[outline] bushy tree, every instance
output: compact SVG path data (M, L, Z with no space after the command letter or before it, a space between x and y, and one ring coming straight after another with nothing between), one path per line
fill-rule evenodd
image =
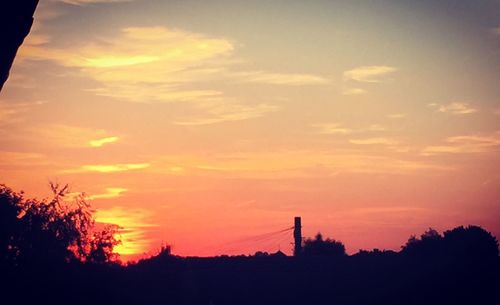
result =
M470 257L493 258L497 258L499 255L499 245L497 239L489 232L478 226L471 226L465 227L461 226L444 232L444 244L448 254L460 257Z
M499 254L498 243L497 239L489 232L478 226L470 226L466 227L460 226L451 230L445 231L443 235L439 234L436 230L430 229L424 233L418 239L414 236L410 237L406 244L402 248L402 253L409 255L432 256L445 256L449 258L469 258L473 257L482 258L497 258Z
M432 228L430 228L422 234L419 239L415 236L411 236L406 243L402 248L402 252L406 254L415 255L432 255L436 253L442 251L442 238L443 238L439 232Z
M0 185L0 258L4 264L17 265L38 262L66 262L76 260L85 262L100 263L109 262L115 260L117 255L113 253L113 247L119 243L115 238L116 226L109 226L100 231L94 229L95 222L92 216L92 211L89 204L85 201L83 196L79 196L71 202L65 201L68 191L68 186L61 186L57 184L50 184L54 197L50 200L25 199L24 194L15 192L4 185Z
M343 243L330 238L324 239L320 232L313 238L305 239L303 244L302 253L303 256L320 256L341 257L346 255L345 247Z

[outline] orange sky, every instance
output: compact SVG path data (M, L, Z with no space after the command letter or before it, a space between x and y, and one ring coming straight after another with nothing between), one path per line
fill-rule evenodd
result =
M73 192L86 192L100 222L115 223L123 227L119 252L127 259L154 253L163 244L171 244L176 255L250 254L258 250L291 252L291 235L260 243L240 242L244 238L291 227L295 216L302 215L305 237L319 232L343 241L351 253L363 248L398 249L411 234L419 234L430 226L441 230L464 224L478 224L500 236L500 224L500 21L495 13L500 7L495 1L371 1L266 1L203 1L114 0L49 0L40 2L32 32L20 50L9 79L0 95L0 181L31 196L44 197L49 195L48 180L69 183Z

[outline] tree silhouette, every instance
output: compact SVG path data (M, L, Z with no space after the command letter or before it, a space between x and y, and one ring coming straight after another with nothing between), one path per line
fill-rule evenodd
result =
M345 247L342 242L330 238L324 239L321 233L319 233L313 238L309 239L305 239L303 244L302 255L307 257L308 256L321 256L340 257L346 255Z
M92 211L89 204L85 201L83 196L79 196L71 203L65 201L69 186L61 186L57 184L50 184L54 196L50 201L24 198L22 193L16 193L4 185L0 185L0 248L2 262L12 265L32 264L39 261L56 263L60 262L77 261L97 263L109 262L115 260L117 255L113 253L113 247L119 243L115 238L116 226L108 226L100 231L94 230L95 221L92 216Z
M478 226L470 226L466 227L460 226L451 230L445 231L443 235L440 234L435 230L431 228L422 234L420 238L416 238L415 236L411 236L403 247L401 253L409 255L432 256L445 256L451 258L469 258L473 257L490 258L497 258L499 254L498 243L497 239L489 232Z
M17 237L20 230L20 223L17 217L21 212L21 204L23 200L22 193L15 193L10 189L0 184L0 258L0 262L7 262L13 260L18 251L15 246Z
M444 232L443 243L444 241L444 246L448 254L457 257L471 257L487 259L488 258L497 258L499 254L499 245L497 239L489 232L478 226L471 226L465 227L461 226Z
M439 232L432 228L430 228L426 231L418 238L415 236L411 236L408 240L406 244L402 248L402 253L410 255L422 255L426 256L431 255L442 252L442 240L443 238Z

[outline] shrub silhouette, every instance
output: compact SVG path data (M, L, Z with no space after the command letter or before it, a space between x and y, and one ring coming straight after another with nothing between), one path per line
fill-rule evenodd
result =
M431 228L424 233L418 238L412 235L402 249L401 253L409 255L430 256L445 256L449 258L470 258L474 257L489 258L497 258L499 254L498 243L497 239L489 232L478 226L470 226L466 227L460 226L451 230L445 231L443 235L440 234L435 230Z
M446 253L451 256L460 257L490 258L497 258L499 254L498 241L491 233L478 226L471 226L465 227L461 226L444 232L443 243Z
M318 233L314 238L309 239L305 239L303 244L302 255L307 257L308 256L323 256L340 257L346 255L345 247L342 242L332 239L328 238L324 240L322 234Z
M116 259L116 255L113 251L113 247L119 243L114 236L117 226L108 226L99 231L94 230L95 223L90 206L82 196L78 196L71 205L64 200L68 192L68 185L62 187L57 184L50 184L54 196L50 201L24 198L22 193L16 193L4 185L0 185L0 255L2 262L11 265L31 264L39 261L57 263L61 262L78 261L97 263L103 263L112 261Z
M402 253L410 255L421 255L425 256L434 255L437 253L441 253L443 244L442 241L443 238L439 232L434 229L430 228L426 231L418 238L415 236L411 236L408 240L406 244L402 248Z

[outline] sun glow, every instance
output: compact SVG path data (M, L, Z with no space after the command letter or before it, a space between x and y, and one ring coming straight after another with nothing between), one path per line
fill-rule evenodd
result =
M119 229L116 238L122 242L113 250L121 255L134 255L147 253L151 246L151 240L147 237L148 231L149 231L157 226L148 221L150 214L147 210L139 209L127 209L118 206L108 209L98 209L95 214L95 219L98 223L118 225Z

